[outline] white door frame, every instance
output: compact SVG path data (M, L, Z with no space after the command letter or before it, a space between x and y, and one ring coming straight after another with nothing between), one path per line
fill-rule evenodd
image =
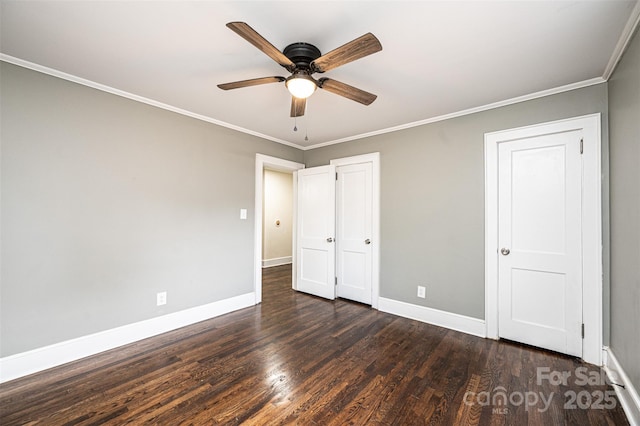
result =
M255 193L254 210L255 214L254 237L254 285L255 303L258 304L262 302L262 250L263 228L263 173L265 168L278 171L289 172L293 172L305 168L304 164L265 155L256 153L255 174ZM296 231L295 227L296 221L296 214L295 201L297 198L297 182L294 175L293 184L293 198L294 202L292 206L293 212L292 221L293 225L292 248L292 253L293 277L295 277L295 249Z
M498 143L545 134L579 130L583 131L584 143L582 178L582 224L583 260L582 265L583 287L583 321L585 328L583 343L583 360L596 365L602 365L603 331L602 262L601 159L601 116L600 113L485 134L484 142L485 160L485 302L486 334L488 338L498 339L498 156Z
M380 152L374 153L366 154L343 158L330 160L330 165L340 166L364 163L368 162L372 163L372 190L373 194L372 203L373 207L372 218L372 299L371 307L378 310L379 289L380 242Z

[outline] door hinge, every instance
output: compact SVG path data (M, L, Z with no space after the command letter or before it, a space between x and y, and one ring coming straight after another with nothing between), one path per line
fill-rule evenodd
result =
M337 277L335 277L335 281L334 282L337 287Z
M581 138L580 143L580 154L583 154L584 148L584 143L583 138Z
M582 323L581 328L581 336L584 340L585 332L585 327L584 323Z
M336 182L338 179L338 172L336 172L335 177Z

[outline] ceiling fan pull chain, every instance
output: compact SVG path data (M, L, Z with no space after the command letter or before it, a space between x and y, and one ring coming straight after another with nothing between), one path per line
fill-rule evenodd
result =
M296 132L297 132L298 128L297 127L297 118L294 118L294 126L293 131Z

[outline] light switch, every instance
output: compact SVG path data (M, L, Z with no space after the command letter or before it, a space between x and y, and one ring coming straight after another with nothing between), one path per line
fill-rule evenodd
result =
M245 220L247 219L247 209L241 209L240 212L240 219Z

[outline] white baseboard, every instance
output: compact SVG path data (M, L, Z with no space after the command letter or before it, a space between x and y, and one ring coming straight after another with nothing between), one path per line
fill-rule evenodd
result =
M640 398L637 391L612 351L610 347L604 347L604 361L605 363L604 368L610 381L623 386L612 385L620 401L629 422L633 426L640 426Z
M435 325L481 337L486 337L486 325L484 320L474 318L466 316L408 303L380 297L379 300L378 309L381 311Z
M283 265L292 263L292 256L286 256L288 257L284 257L269 259L262 260L262 267L265 268L275 266Z
M255 294L252 292L219 301L112 329L43 347L6 357L0 359L0 383L21 377L73 361L140 340L157 335L240 309L255 305Z

